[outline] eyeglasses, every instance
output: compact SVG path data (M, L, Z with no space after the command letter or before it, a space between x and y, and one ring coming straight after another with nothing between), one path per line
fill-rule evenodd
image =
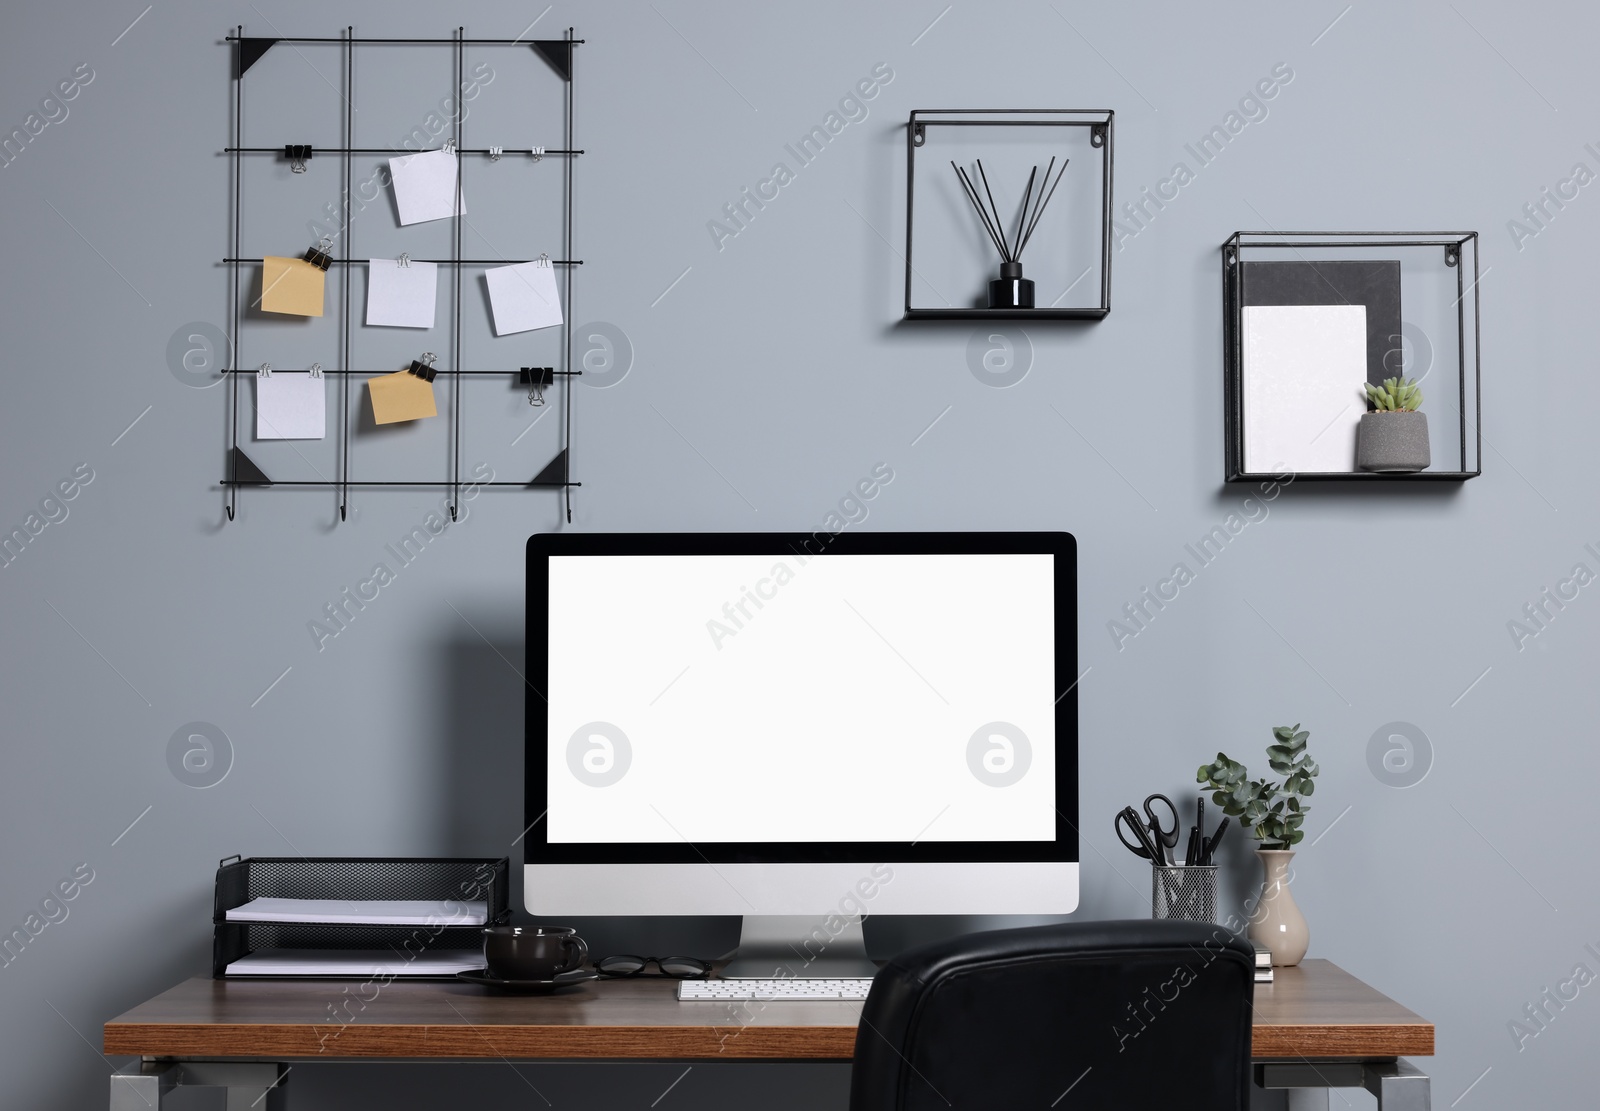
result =
M596 968L602 975L617 978L635 977L643 974L649 965L655 964L661 976L680 979L698 978L708 976L712 967L706 962L693 957L681 956L647 957L632 955L614 955L602 958L596 962Z

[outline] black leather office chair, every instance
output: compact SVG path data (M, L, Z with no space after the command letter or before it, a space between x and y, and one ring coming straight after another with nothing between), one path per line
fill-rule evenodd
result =
M1171 1107L1194 1111L1241 1111L1249 1106L1253 949L1220 927L1207 924L1141 920L1075 923L979 933L908 951L880 969L865 1003L855 1045L850 1111L960 1111L996 1108L1141 1111Z

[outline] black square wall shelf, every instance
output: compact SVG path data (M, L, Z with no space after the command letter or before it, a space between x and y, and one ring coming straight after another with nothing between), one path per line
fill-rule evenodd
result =
M1472 232L1239 232L1222 243L1223 337L1225 385L1225 481L1232 482L1276 481L1459 482L1481 474L1478 233ZM1360 468L1367 387L1395 378L1412 379L1421 387L1429 465L1396 473Z
M908 119L904 320L1030 319L1035 320L1099 320L1110 312L1113 151L1113 111L1068 109L976 110L914 110ZM1010 302L990 294L990 285L1026 278L1026 293ZM1014 263L1001 270L1009 255L1018 258L1021 269Z

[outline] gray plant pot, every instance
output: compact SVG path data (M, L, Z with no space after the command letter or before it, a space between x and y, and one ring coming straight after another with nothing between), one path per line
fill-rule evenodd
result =
M1359 424L1357 442L1357 467L1361 470L1382 473L1409 473L1426 469L1431 461L1427 415L1420 412L1400 412L1378 411L1364 414Z

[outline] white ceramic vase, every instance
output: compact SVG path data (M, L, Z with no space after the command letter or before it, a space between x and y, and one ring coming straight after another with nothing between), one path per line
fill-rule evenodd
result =
M1293 897L1290 885L1289 866L1295 855L1294 850L1276 850L1260 849L1257 854L1264 868L1264 885L1259 903L1251 917L1248 932L1248 938L1269 948L1273 966L1295 966L1303 959L1309 944L1309 927Z

